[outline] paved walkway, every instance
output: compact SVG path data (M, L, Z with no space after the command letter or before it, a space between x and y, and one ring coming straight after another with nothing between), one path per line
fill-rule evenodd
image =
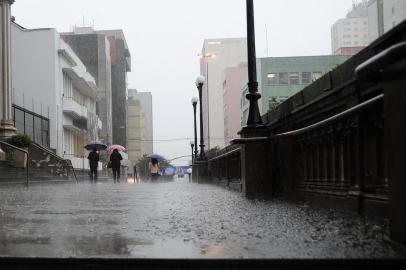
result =
M179 258L406 258L406 249L388 240L388 227L386 221L366 219L355 214L333 210L315 209L306 204L297 204L277 200L270 202L252 201L245 198L239 193L227 190L216 186L191 184L185 179L178 179L170 183L114 184L110 182L69 184L33 185L28 188L21 186L0 186L0 256L88 257Z

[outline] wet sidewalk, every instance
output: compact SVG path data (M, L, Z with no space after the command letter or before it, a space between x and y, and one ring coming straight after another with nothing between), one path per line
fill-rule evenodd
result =
M277 200L266 202L247 200L242 194L211 185L201 185L188 183L187 179L177 179L168 183L114 184L110 181L103 181L97 184L83 183L70 183L54 185L34 185L27 188L20 186L0 186L0 256L84 258L92 257L135 258L406 258L406 248L390 241L388 235L388 225L385 220L364 218L354 213L324 209L315 209L307 204L293 203Z

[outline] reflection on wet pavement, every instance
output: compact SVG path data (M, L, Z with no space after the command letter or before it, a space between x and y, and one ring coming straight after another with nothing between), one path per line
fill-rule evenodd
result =
M388 235L388 225L386 220L366 218L353 213L326 209L315 209L307 204L286 202L279 200L268 202L247 200L242 194L229 191L218 186L190 184L185 179L169 183L115 184L104 182L94 185L87 183L51 185L37 185L26 188L19 186L0 186L0 256L85 257L181 258L406 258L406 251L404 247L390 241Z

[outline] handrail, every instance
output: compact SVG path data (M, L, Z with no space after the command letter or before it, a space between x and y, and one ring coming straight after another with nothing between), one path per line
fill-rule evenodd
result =
M237 152L241 151L241 149L239 148L235 148L237 149L234 149L230 151L215 157L208 160L208 162L210 162L224 157L227 156L231 155Z
M370 106L376 102L382 100L384 96L384 94L380 94L368 100L335 115L326 119L320 121L316 123L303 128L283 133L278 134L270 138L279 138L289 136L298 135L304 133L321 126L325 125L338 119L347 116L347 115L364 109Z
M360 111L370 106L383 99L384 94L380 94L368 100L335 115L305 127L291 131L277 134L277 135L266 137L257 137L243 138L237 139L232 141L232 143L237 144L245 143L256 142L268 141L273 139L280 138L297 135L307 132L311 130L327 124L336 120L344 117L355 112Z
M12 148L21 152L25 153L26 157L27 157L26 162L26 184L28 187L29 181L29 152L25 150L8 143L0 140L0 144L2 144Z
M47 153L60 161L65 162L66 165L71 168L75 178L75 179L77 183L77 179L76 174L74 168L72 164L69 159L69 164L67 161L68 159L64 159L51 151L45 147L42 146L37 143L33 143L33 145Z

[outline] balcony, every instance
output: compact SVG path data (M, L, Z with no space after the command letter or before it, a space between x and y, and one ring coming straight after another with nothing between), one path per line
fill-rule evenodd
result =
M88 114L87 108L81 105L71 98L64 98L63 101L63 113L64 113L69 116L76 120L87 120Z

